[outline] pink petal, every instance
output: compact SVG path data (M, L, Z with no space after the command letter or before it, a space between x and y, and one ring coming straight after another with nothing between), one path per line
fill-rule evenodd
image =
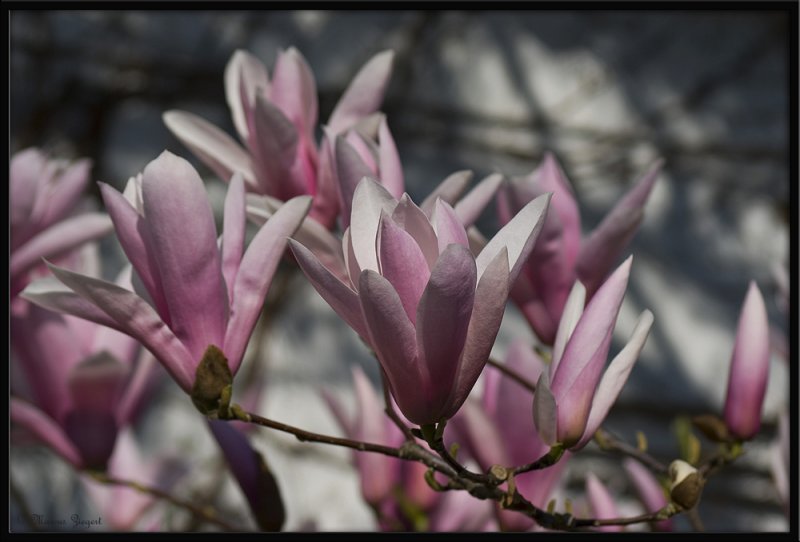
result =
M641 314L631 337L626 345L612 361L606 370L598 386L593 399L590 413L582 439L572 450L577 450L581 448L591 440L619 395L644 345L654 320L653 314L646 310Z
M73 273L67 270L49 264L50 269L57 278L80 295L94 304L115 321L119 329L137 339L155 355L185 391L190 390L194 379L194 370L199 359L191 356L187 349L159 317L148 303L133 293L111 283Z
M297 230L307 213L312 199L306 195L288 200L256 234L243 257L232 289L231 316L225 333L224 348L231 371L235 374L240 364L253 329L264 302L267 291L285 249L288 238Z
M123 327L94 304L79 296L54 277L46 277L37 280L28 285L25 290L21 293L20 297L48 310L71 315L121 331Z
M423 211L413 202L407 194L403 194L394 210L392 214L392 220L412 236L424 255L429 269L432 269L439 257L439 242L430 221Z
M295 240L289 239L289 245L300 267L316 290L334 310L341 317L365 340L370 340L366 329L362 314L358 295L323 266L309 250Z
M85 242L101 237L112 230L113 226L109 218L103 213L86 213L62 221L43 231L12 252L9 264L9 272L12 277L20 275L41 262L41 258L56 258L66 253Z
M22 400L12 397L9 401L10 409L10 421L26 428L40 441L51 449L77 469L81 469L83 466L81 457L75 445L71 442L58 424L37 408Z
M101 194L107 211L113 222L117 237L127 257L137 274L159 314L166 323L170 324L170 316L169 311L152 245L152 240L147 221L132 207L124 196L105 183L99 183Z
M143 405L144 400L162 378L163 374L151 352L143 351L138 360L120 399L116 411L116 419L119 426L123 427L136 417Z
M361 269L356 259L350 234L350 228L346 228L342 237L342 247L344 254L344 259L347 272L347 279L342 279L342 282L347 283L349 279L351 288L357 292L359 279L362 270Z
M295 186L290 170L298 154L298 133L296 128L280 109L259 94L256 98L252 130L247 144L251 150L253 162L261 192L285 200L289 199L292 195L306 193L305 186Z
M89 411L112 411L121 395L123 385L129 372L125 365L105 351L101 351L96 354L84 359L70 370L66 383L69 390L74 408Z
M340 136L336 136L335 147L336 167L341 211L341 219L342 229L350 226L354 194L358 185L362 178L374 176L374 172L368 167L350 143Z
M89 172L92 166L91 159L82 159L71 165L56 178L47 195L47 204L38 222L40 228L46 228L67 216L80 201L88 184L89 178Z
M494 174L485 178L460 200L454 206L455 211L464 227L473 225L494 196L501 184L503 179L502 175L498 174Z
M350 214L341 213L339 187L336 170L336 162L334 153L335 137L325 130L320 146L319 163L317 170L317 183L314 204L312 211L316 211L311 217L327 229L333 229L336 219L340 215L349 222Z
M333 110L328 125L332 131L338 133L343 132L362 118L378 110L383 99L390 78L394 56L394 51L386 50L374 56L359 70Z
M405 186L402 166L395 143L384 117L379 128L379 148L380 178L382 183L394 198L399 199L404 192Z
M248 126L247 113L251 108L257 93L267 93L269 89L269 78L265 67L256 57L244 50L236 50L226 66L224 75L226 99L232 114L233 121L237 131L243 141L248 141ZM243 105L243 99L247 101Z
M470 399L465 402L462 408L451 421L458 434L455 439L462 447L479 465L484 470L490 468L493 464L510 465L514 462L506 452L511 449L504 441L502 436L498 431L497 419L488 415L477 401Z
M383 214L381 218L378 246L380 272L394 287L400 298L406 313L412 324L416 322L418 305L431 275L425 257L413 237L402 230L388 215Z
M414 327L406 315L398 294L387 280L374 271L368 269L361 272L359 284L359 295L365 323L368 329L370 342L389 381L392 392L402 412L411 422L421 424L439 421L436 417L439 413L431 410L428 404L428 390L432 389L428 372L418 359L415 331Z
M532 250L543 224L552 194L547 194L537 198L529 203L493 237L476 258L478 273L479 278L489 264L503 248L507 248L509 261L509 283L513 284L528 256Z
M200 117L191 113L171 109L163 114L163 120L169 130L223 181L228 182L234 173L239 172L243 174L248 184L255 188L257 184L250 157L240 144L235 141L226 133Z
M586 489L587 495L592 511L593 517L600 519L611 519L620 517L614 499L608 490L592 472L588 472L586 480ZM613 532L618 532L622 530L622 526L606 526L597 528L598 531Z
M431 218L431 221L434 226L438 242L438 250L441 254L450 244L457 244L469 249L469 243L466 231L461 221L451 206L440 199L438 199Z
M11 224L13 228L18 230L23 223L30 221L31 214L35 200L39 183L45 181L43 174L47 160L44 154L38 148L27 148L14 154L11 159L9 173L9 192L10 204L9 209ZM12 249L17 247L12 244Z
M643 218L645 205L655 182L658 177L663 161L659 160L643 177L616 205L590 235L581 248L576 265L576 270L579 278L586 285L588 296L592 296L632 238Z
M366 270L378 271L378 264L376 252L376 243L379 224L382 211L391 215L398 203L380 183L366 176L359 183L353 196L353 209L350 226L350 234L356 259L361 269Z
M761 414L768 378L770 359L769 325L763 297L755 282L751 281L740 313L735 344L731 361L724 413L724 418L730 432L740 439L749 440L757 434L760 428Z
M636 489L636 491L644 505L645 512L650 513L659 511L668 504L663 488L650 471L639 462L631 458L627 458L623 460L623 466ZM660 531L672 531L672 521L668 519L652 524Z
M568 297L563 310L556 335L552 353L552 360L549 369L550 378L553 378L563 355L567 343L574 333L575 328L583 313L585 301L586 291L582 283L576 280Z
M416 332L419 357L428 369L430 375L432 400L446 401L455 380L466 338L475 299L476 283L476 273L474 259L467 248L459 245L450 245L444 250L431 273L430 278L419 302L416 319Z
M449 402L450 406L445 415L450 418L466 399L485 366L501 324L508 295L509 287L507 250L503 246L494 259L489 264L478 280L471 317L455 383Z
M222 346L228 315L228 300L221 269L214 218L202 181L197 173L187 161L166 151L155 160L149 163L143 173L143 194L145 215L152 241L152 253L157 263L170 318L170 326L177 338L185 344L194 361L192 368L197 365L209 345Z
M425 198L420 207L427 216L431 216L435 205L436 199L440 198L454 206L456 202L466 189L473 175L472 171L464 170L454 173L450 175L445 179Z
M224 217L221 252L222 264L222 270L230 303L232 301L233 287L238 270L243 256L246 230L246 207L244 183L240 174L236 174L231 180L227 193L225 201Z
M271 100L295 125L300 133L307 133L312 134L317 122L317 100L316 85L313 74L305 59L296 48L290 47L287 51L279 54L273 72L272 85L269 95Z

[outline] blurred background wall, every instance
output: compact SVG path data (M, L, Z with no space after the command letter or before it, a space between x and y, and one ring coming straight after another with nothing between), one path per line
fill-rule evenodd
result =
M10 127L12 151L39 145L62 157L89 157L94 161L93 178L120 187L165 148L192 160L191 155L163 126L161 112L175 108L195 112L234 135L223 91L222 70L236 48L248 49L271 69L278 51L295 45L307 59L317 79L322 122L358 68L375 53L388 47L396 51L395 69L384 107L404 165L408 192L418 201L453 170L473 169L478 179L494 171L521 176L536 168L546 150L554 151L576 190L585 232L594 227L636 178L659 156L667 160L630 251L635 254L633 274L612 350L620 349L641 309L650 308L657 318L647 345L607 425L631 442L637 429L646 430L653 453L668 461L677 454L669 423L676 413L721 412L738 312L751 277L764 293L772 325L788 333L787 317L775 304L774 266L788 266L789 177L788 106L788 30L785 12L487 11L482 12L280 11L247 12L19 11L11 13ZM277 419L329 433L337 430L316 391L322 378L349 401L349 363L360 363L377 380L375 361L300 276L291 283L292 296L265 338L271 372L261 411ZM318 449L270 434L257 437L276 467L287 499L288 529L372 529L373 524L344 451ZM787 405L789 380L785 362L776 356L772 365L763 433L743 459L708 487L699 508L709 530L781 530L787 527L770 477L769 452L778 412ZM58 462L43 453L12 457L27 497L38 506L69 510L74 481ZM594 470L613 480L617 460L589 448L569 471L570 486L579 490L586 470ZM513 336L533 337L515 309L510 306L494 353L500 357ZM169 423L177 432L193 413L184 396L165 400L183 412L152 423L151 440ZM214 196L225 193L211 172L194 160ZM490 210L478 224L489 235L496 227ZM56 478L63 475L63 494L53 489ZM108 257L120 261L112 245Z

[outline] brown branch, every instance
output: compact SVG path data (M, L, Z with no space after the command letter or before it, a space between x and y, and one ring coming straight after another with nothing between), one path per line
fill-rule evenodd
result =
M636 448L613 436L605 430L600 427L595 434L595 440L602 450L615 451L621 454L635 458L657 473L664 474L668 474L668 467L650 455Z
M223 519L219 517L215 510L210 506L200 507L190 502L180 499L161 489L146 486L134 481L116 478L102 472L91 471L86 472L95 480L106 485L114 485L127 487L169 502L190 512L193 516L206 522L216 525L226 531L244 531L245 529L229 523Z
M505 375L533 393L536 389L535 385L529 381L524 377L503 363L491 358L490 357L487 363L497 369Z

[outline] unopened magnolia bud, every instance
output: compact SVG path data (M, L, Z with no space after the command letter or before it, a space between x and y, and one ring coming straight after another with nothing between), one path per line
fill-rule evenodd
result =
M731 438L724 420L715 415L709 413L704 415L696 416L692 418L692 424L710 440L714 442L728 442Z
M701 475L695 467L684 461L680 460L675 460L670 464L669 471L671 480L670 489L670 499L676 504L687 510L692 509L698 502L702 492L704 481Z

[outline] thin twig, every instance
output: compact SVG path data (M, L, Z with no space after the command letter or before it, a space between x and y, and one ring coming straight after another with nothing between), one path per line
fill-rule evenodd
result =
M536 389L535 385L529 381L524 377L503 363L491 358L490 357L487 363L500 371L505 375L533 393Z
M180 499L161 489L146 486L134 481L116 478L101 472L90 472L89 474L94 480L107 485L114 485L127 487L169 502L188 511L198 518L215 525L227 531L244 531L241 527L231 524L219 517L215 510L210 506L200 507L190 502Z
M385 404L385 411L387 415L401 431L404 434L406 441L414 442L415 438L409 427L402 421L393 406L389 390L388 381L383 371L381 375L382 378L383 392Z
M705 532L705 528L703 523L700 517L697 507L691 509L686 512L687 517L693 529L697 532Z
M627 456L633 457L641 462L657 473L664 474L668 474L668 467L653 457L649 454L614 437L607 431L601 428L595 434L595 439L599 446L604 450L615 451Z

